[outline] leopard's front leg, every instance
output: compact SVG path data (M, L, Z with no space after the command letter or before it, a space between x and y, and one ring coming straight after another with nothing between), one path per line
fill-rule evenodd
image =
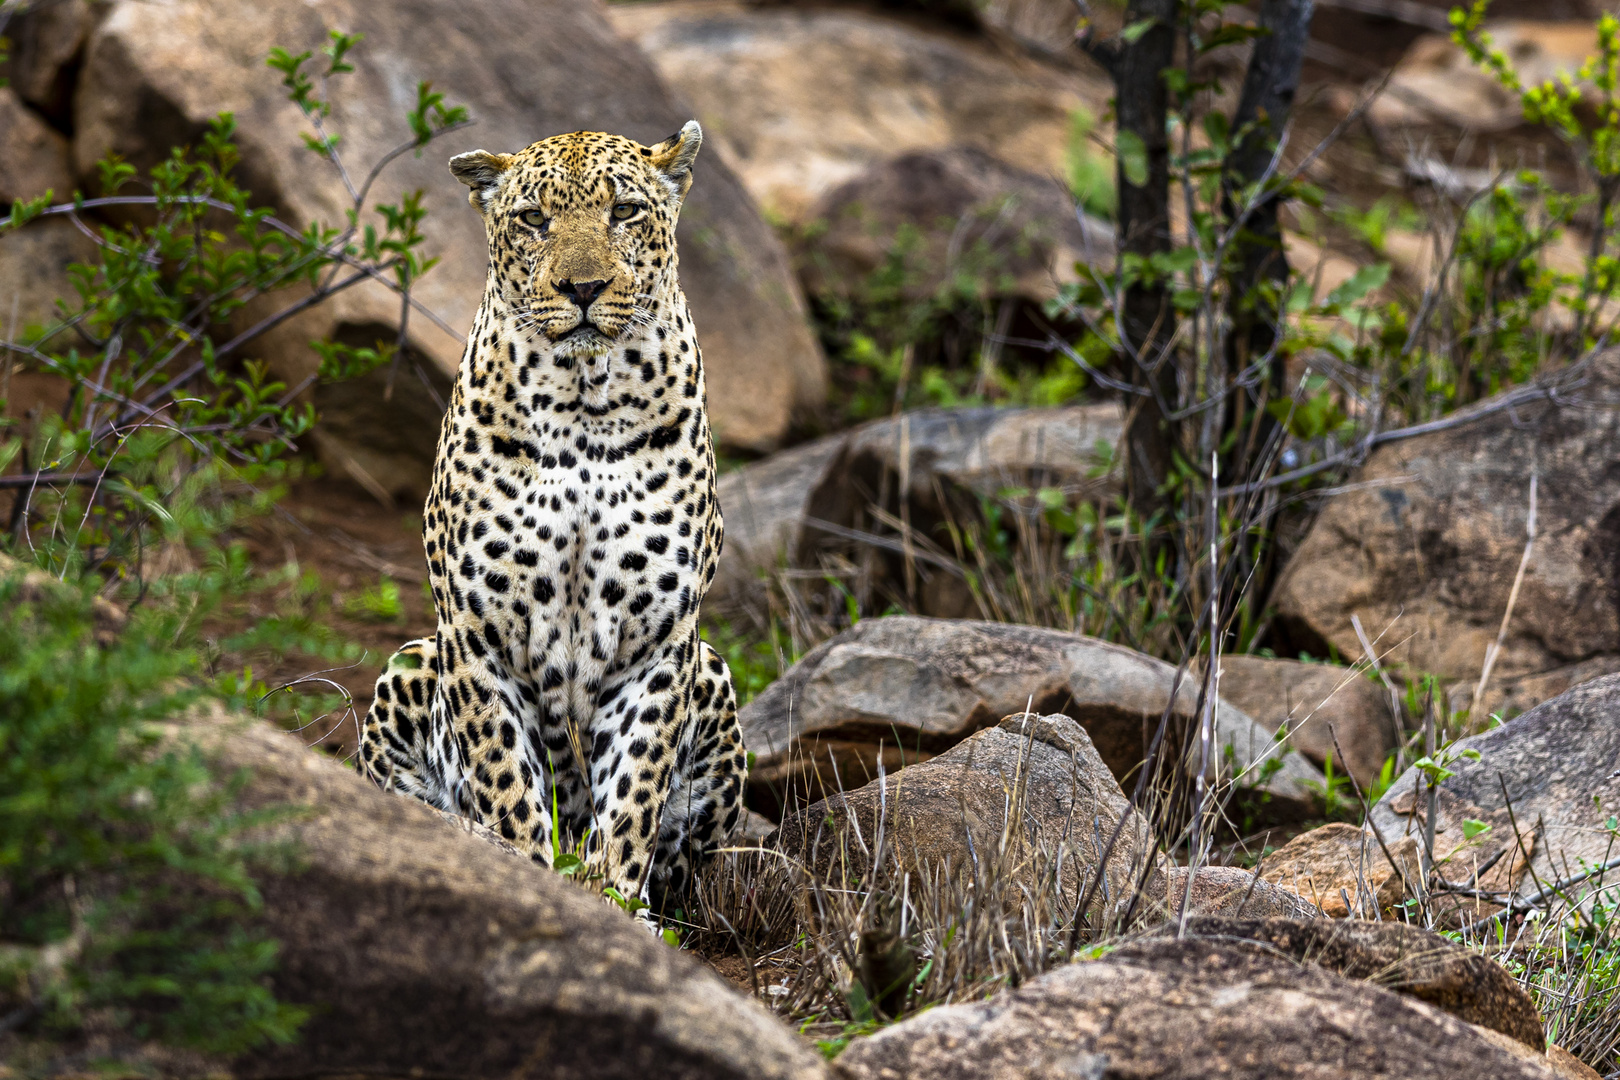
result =
M708 642L700 641L690 700L690 714L677 756L677 766L663 814L651 887L653 906L658 910L673 910L685 906L686 892L704 861L732 833L742 809L742 794L747 776L746 754L737 717L736 696L728 666Z
M435 690L434 713L435 726L450 733L443 772L456 780L452 794L460 809L545 865L552 865L552 823L549 805L549 772L536 761L533 741L528 735L533 721L516 678L489 649L468 645L470 633L457 627L440 633L440 675Z
M384 789L415 797L441 809L452 809L441 774L431 764L428 746L432 737L431 712L436 683L436 644L432 638L408 641L390 657L375 685L373 701L361 728L357 755L361 772Z
M675 771L682 734L691 715L690 697L697 641L695 619L673 635L648 660L645 666L603 694L605 700L592 721L590 759L594 845L604 887L614 887L624 898L648 901L661 820Z

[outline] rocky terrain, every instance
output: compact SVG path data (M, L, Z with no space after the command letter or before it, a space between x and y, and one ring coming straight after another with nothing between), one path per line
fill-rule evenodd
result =
M257 919L280 946L264 985L310 1011L296 1041L178 1056L140 1039L31 1030L39 1011L0 1012L0 1080L98 1070L176 1076L1005 1078L1596 1077L1620 1074L1620 468L1620 352L1598 337L1569 362L1501 378L1390 438L1342 355L1317 342L1278 360L1297 404L1318 393L1338 425L1279 434L1279 473L1308 460L1339 465L1270 497L1267 559L1243 566L1251 623L1213 638L1149 534L1192 526L1131 516L1125 444L1141 396L1078 345L1089 330L1065 297L1120 263L1113 198L1111 77L1075 46L1067 0L828 4L778 0L408 0L382 5L340 0L46 0L9 15L0 102L0 205L97 194L108 154L145 172L234 113L243 186L295 231L346 219L353 179L311 158L300 136L310 125L263 62L271 47L318 50L335 29L364 34L324 116L355 163L386 155L422 81L472 114L378 175L388 197L420 188L424 250L439 261L405 297L371 278L275 323L253 352L320 417L296 449L305 470L272 513L219 527L276 586L209 617L202 638L220 673L247 665L256 701L169 718L161 744L200 746L263 841L297 853L257 879ZM727 537L703 624L736 676L750 764L746 818L659 940L577 881L534 864L481 827L375 789L347 766L381 660L403 640L433 631L419 518L446 396L485 280L485 239L444 159L586 127L653 142L695 115L707 133L699 177L680 220L681 275L703 343ZM1291 158L1332 206L1283 212L1283 244L1308 304L1384 264L1373 302L1420 296L1445 262L1419 214L1367 225L1380 199L1452 198L1460 222L1503 162L1547 152L1516 98L1446 36L1443 6L1339 1L1319 10L1293 123L1301 144L1337 132L1320 156ZM75 292L70 265L96 257L98 224L139 219L139 208L94 205L0 232L0 323L15 342ZM1503 5L1489 25L1528 85L1567 76L1594 94L1595 10ZM45 440L79 393L16 349L0 354L0 434ZM318 381L314 339L363 346L395 340L402 361L349 381ZM1579 274L1603 225L1589 213L1538 247L1546 267ZM42 459L0 457L0 501L12 536L33 536L18 493ZM134 600L110 583L95 612L97 641L116 640ZM316 678L320 709L264 701ZM228 320L237 334L275 311L251 297ZM1312 330L1372 335L1335 307ZM292 646L253 645L253 629L298 627ZM30 605L60 586L35 572L14 602ZM1246 60L1241 45L1206 59L1230 77ZM1125 9L1098 5L1096 28L1119 32Z

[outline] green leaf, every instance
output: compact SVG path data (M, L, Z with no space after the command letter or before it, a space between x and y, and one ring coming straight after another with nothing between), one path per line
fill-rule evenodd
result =
M1336 432L1349 421L1348 415L1339 407L1331 389L1325 389L1307 398L1297 401L1286 398L1272 401L1266 406L1267 412L1279 421L1286 423L1291 433L1302 439L1314 439Z
M1383 286L1390 276L1391 268L1388 263L1377 263L1359 269L1348 279L1332 291L1325 299L1324 304L1329 307L1349 305L1361 300L1374 290Z
M352 72L356 69L344 59L346 55L365 35L359 33L347 33L332 29L329 33L330 43L321 50L330 60L330 65L327 72L327 76Z
M1115 138L1115 148L1120 168L1127 183L1136 187L1144 187L1148 179L1147 149L1141 137L1131 131L1120 131Z
M1491 831L1493 826L1476 819L1465 819L1462 823L1463 831L1466 840L1472 840Z
M1128 44L1134 44L1151 29L1157 24L1157 20L1151 17L1139 20L1124 27L1120 32L1120 38Z
M38 217L49 207L54 196L54 189L47 189L43 194L33 199L14 201L11 207L9 218L0 219L0 228L19 228Z
M1198 260L1197 248L1187 245L1175 248L1168 252L1156 253L1150 256L1150 265L1157 271L1167 274L1186 273L1196 267Z
M856 981L851 985L846 998L850 1013L856 1022L870 1022L874 1017L873 1005L865 989L860 982Z
M1268 36L1269 32L1258 27L1239 24L1228 24L1218 28L1200 41L1200 52L1207 52L1225 45L1233 44Z
M1456 773L1446 768L1429 757L1425 756L1413 763L1413 767L1424 773L1432 784L1437 784L1455 776Z
M627 897L616 888L612 886L608 886L603 889L603 893L627 913L632 915L648 907L647 903L638 897Z

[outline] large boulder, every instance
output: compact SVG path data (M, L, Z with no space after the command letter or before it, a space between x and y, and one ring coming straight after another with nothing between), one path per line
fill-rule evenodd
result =
M235 112L243 154L240 176L256 197L301 227L315 221L341 225L352 201L337 171L304 148L300 136L309 126L264 64L269 48L319 49L332 26L366 35L351 57L358 70L330 81L330 129L342 134L341 149L351 171L363 171L411 134L403 118L420 80L469 108L477 126L445 136L419 157L407 153L389 166L374 191L374 200L393 201L400 191L423 190L425 252L443 259L413 290L414 298L443 318L448 331L417 313L410 321L411 352L440 378L453 374L484 285L487 250L483 226L444 164L450 155L477 147L509 152L557 132L600 128L651 143L691 118L639 51L616 34L597 5L554 0L497 0L472 5L445 0L412 0L384 5L336 0L315 7L298 0L275 0L245 5L223 0L186 0L161 6L118 0L91 34L77 93L73 152L81 177L109 150L143 166L166 156L170 146L189 142L219 111ZM755 450L774 447L799 411L821 404L826 371L786 254L720 153L704 154L679 229L682 278L705 348L711 415L721 444ZM368 345L397 321L400 299L380 285L366 282L280 329L259 347L295 380L314 367L311 338L353 336ZM384 487L423 488L437 433L435 425L404 424L374 395L363 427L379 432L408 425L416 439L415 456L395 462L393 476L375 477Z
M0 206L50 193L60 202L71 202L74 186L66 138L54 130L10 88L0 85Z
M1526 542L1531 478L1537 476L1537 537L1492 678L1498 684L1620 652L1620 491L1620 474L1612 466L1620 421L1620 350L1602 353L1554 396L1522 401L1507 409L1497 398L1479 404L1445 429L1394 442L1374 450L1352 484L1328 499L1273 594L1280 628L1292 644L1316 655L1360 656L1363 650L1351 620L1357 616L1387 662L1458 681L1477 681L1489 646L1496 639Z
M1042 176L1064 176L1076 108L1101 117L1113 90L1101 72L1054 66L961 32L846 7L793 6L761 7L734 0L615 5L609 14L619 28L642 46L667 80L691 100L701 121L722 140L743 181L767 209L792 221L805 222L819 197L883 159L910 151L959 146L980 148L1009 164Z
M1371 832L1339 821L1298 835L1263 860L1259 870L1265 880L1295 893L1314 904L1325 915L1336 918L1354 917L1372 919L1394 915L1409 891L1421 891L1422 871L1416 838L1407 836L1385 845Z
M860 301L876 272L892 273L892 258L903 258L902 296L911 302L931 299L944 287L973 282L979 302L1011 297L1036 304L1056 297L1060 283L1074 281L1077 261L1106 272L1113 262L1115 241L1112 226L1079 213L1067 187L1057 180L1010 166L977 147L954 147L940 150L910 152L876 164L821 197L810 216L822 226L808 233L804 243L802 277L811 294Z
M1520 95L1503 87L1492 72L1472 61L1462 47L1444 33L1426 35L1411 43L1365 114L1372 124L1389 128L1442 125L1479 133L1507 130L1527 123ZM1515 72L1527 87L1567 80L1579 84L1587 95L1594 91L1590 81L1582 81L1582 68L1599 50L1597 29L1591 16L1573 21L1544 21L1540 19L1495 19L1484 27L1494 47L1506 53Z
M816 568L821 558L849 547L849 529L871 530L869 508L873 503L927 535L952 507L942 504L962 497L975 513L977 500L1013 487L1058 487L1075 493L1107 491L1112 477L1099 474L1097 444L1115 445L1124 427L1120 408L1110 403L1029 409L972 408L922 411L878 420L783 451L719 478L718 498L725 517L725 544L707 602L715 610L758 608L765 582L782 568ZM960 614L961 598L944 572L922 585L921 608L928 614ZM880 568L891 574L900 569L896 559L885 558Z
M1489 1076L1503 1080L1551 1080L1558 1075L1540 1051L1468 1021L1512 979L1481 974L1483 993L1434 1002L1410 994L1402 968L1364 971L1353 962L1375 951L1323 957L1292 948L1303 940L1320 946L1334 940L1308 923L1194 919L1185 938L1166 936L1126 944L1095 960L1068 964L988 1000L933 1009L852 1044L837 1063L849 1080L1035 1080L1048 1077L1123 1078L1270 1080L1291 1077L1365 1078ZM1384 959L1420 964L1419 986L1435 965L1431 957L1463 951L1432 934L1422 934L1421 951L1393 950Z
M1506 679L1492 678L1477 706L1474 699L1478 689L1477 676L1448 684L1444 687L1447 706L1453 713L1467 712L1481 723L1493 716L1503 719L1515 717L1582 684L1606 675L1620 673L1620 655L1600 655L1573 664Z
M60 127L70 120L74 77L87 38L97 14L91 0L45 0L41 2L10 6L3 31L10 44L4 62L0 64L0 78L31 105L40 110Z
M1376 780L1387 758L1401 742L1401 721L1392 715L1392 705L1387 690L1357 671L1334 665L1243 655L1222 655L1220 662L1220 695L1272 731L1286 726L1290 745L1320 766L1331 756L1339 776L1348 771L1364 789Z
M1607 676L1582 685L1490 731L1458 741L1444 756L1445 767L1454 774L1442 780L1437 792L1435 855L1443 878L1464 885L1494 856L1502 856L1479 887L1485 892L1532 894L1615 857L1613 837L1605 824L1620 811L1620 676ZM1428 814L1427 785L1415 767L1403 774L1373 808L1368 822L1391 844L1406 836L1422 836ZM1576 883L1565 894L1578 900L1589 895L1589 888ZM1490 826L1483 834L1469 820ZM1532 873L1524 874L1526 851Z
M977 882L1014 881L1008 895L1036 897L1054 886L1070 903L1089 887L1093 894L1092 919L1122 909L1152 872L1155 856L1151 827L1131 806L1083 729L1068 716L1013 715L969 738L946 753L791 813L765 844L791 856L834 887L868 878L880 835L892 882L902 873L966 877Z
M44 570L21 562L0 552L0 581L5 581L14 589L13 604L18 605L40 603L45 597L62 590L62 583ZM125 627L128 613L125 608L97 594L91 601L91 614L97 642L104 644L111 642Z
M414 800L382 793L353 772L260 722L222 719L182 729L216 755L222 770L244 772L243 808L295 807L267 837L296 844L293 870L259 876L266 927L281 942L274 986L279 998L312 1008L298 1043L255 1053L230 1069L242 1077L361 1075L388 1077L652 1077L819 1078L827 1075L817 1055L785 1026L717 976L588 892Z
M1074 45L1076 26L1076 9L1072 1L1056 0L999 0L995 3L974 5L976 10L987 29L1005 34L1021 44L1038 50L1048 57L1080 60Z
M1425 1002L1474 1025L1495 1031L1539 1052L1545 1049L1545 1031L1532 999L1506 969L1476 951L1418 927L1401 922L1316 920L1303 922L1278 918L1234 920L1219 917L1192 920L1181 931L1197 937L1245 940L1263 944L1274 953L1317 966L1354 980L1376 980L1381 986Z
M938 755L970 735L1013 713L1065 714L1080 722L1107 768L1119 779L1134 774L1167 710L1173 719L1168 744L1179 747L1193 723L1198 684L1184 674L1178 689L1175 667L1120 646L1063 631L998 623L896 616L866 620L816 647L738 713L745 741L756 760L750 775L751 806L787 806L794 797L809 801L874 780L880 758L887 772ZM1243 784L1257 786L1287 811L1311 807L1322 775L1238 710L1221 701L1216 708L1216 748L1210 770L1237 771ZM1190 748L1178 775L1197 773ZM1259 765L1270 758L1280 762L1273 772Z
M1554 1069L1560 1080L1605 1080L1600 1073L1557 1044L1547 1046L1546 1060Z
M24 339L30 328L42 328L62 322L56 301L65 300L72 309L78 307L79 295L68 272L71 265L98 262L98 245L67 218L54 216L29 223L21 228L0 233L0 281L5 283L0 300L0 334ZM14 405L9 414L16 418L24 411Z
M1254 872L1236 867L1210 865L1194 869L1184 866L1172 867L1150 880L1146 893L1153 914L1162 920L1180 920L1183 915L1257 919L1274 918L1297 920L1318 918L1321 914L1317 907L1292 890L1273 884Z
M975 31L992 37L1003 35L1027 49L1035 50L1049 60L1081 60L1081 55L1074 48L1076 9L1070 0L873 0L857 0L842 6L858 6L901 15L920 21L926 19L959 31ZM746 0L751 4L762 6L793 4L806 7L818 6L816 0Z

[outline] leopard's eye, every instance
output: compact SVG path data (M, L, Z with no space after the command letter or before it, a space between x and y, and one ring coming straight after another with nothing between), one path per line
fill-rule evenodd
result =
M521 220L526 224L533 227L543 229L546 224L547 219L544 213L538 210L528 210L523 212L519 215Z
M640 208L637 204L625 203L621 203L615 205L612 209L612 215L615 220L626 220L634 216Z

